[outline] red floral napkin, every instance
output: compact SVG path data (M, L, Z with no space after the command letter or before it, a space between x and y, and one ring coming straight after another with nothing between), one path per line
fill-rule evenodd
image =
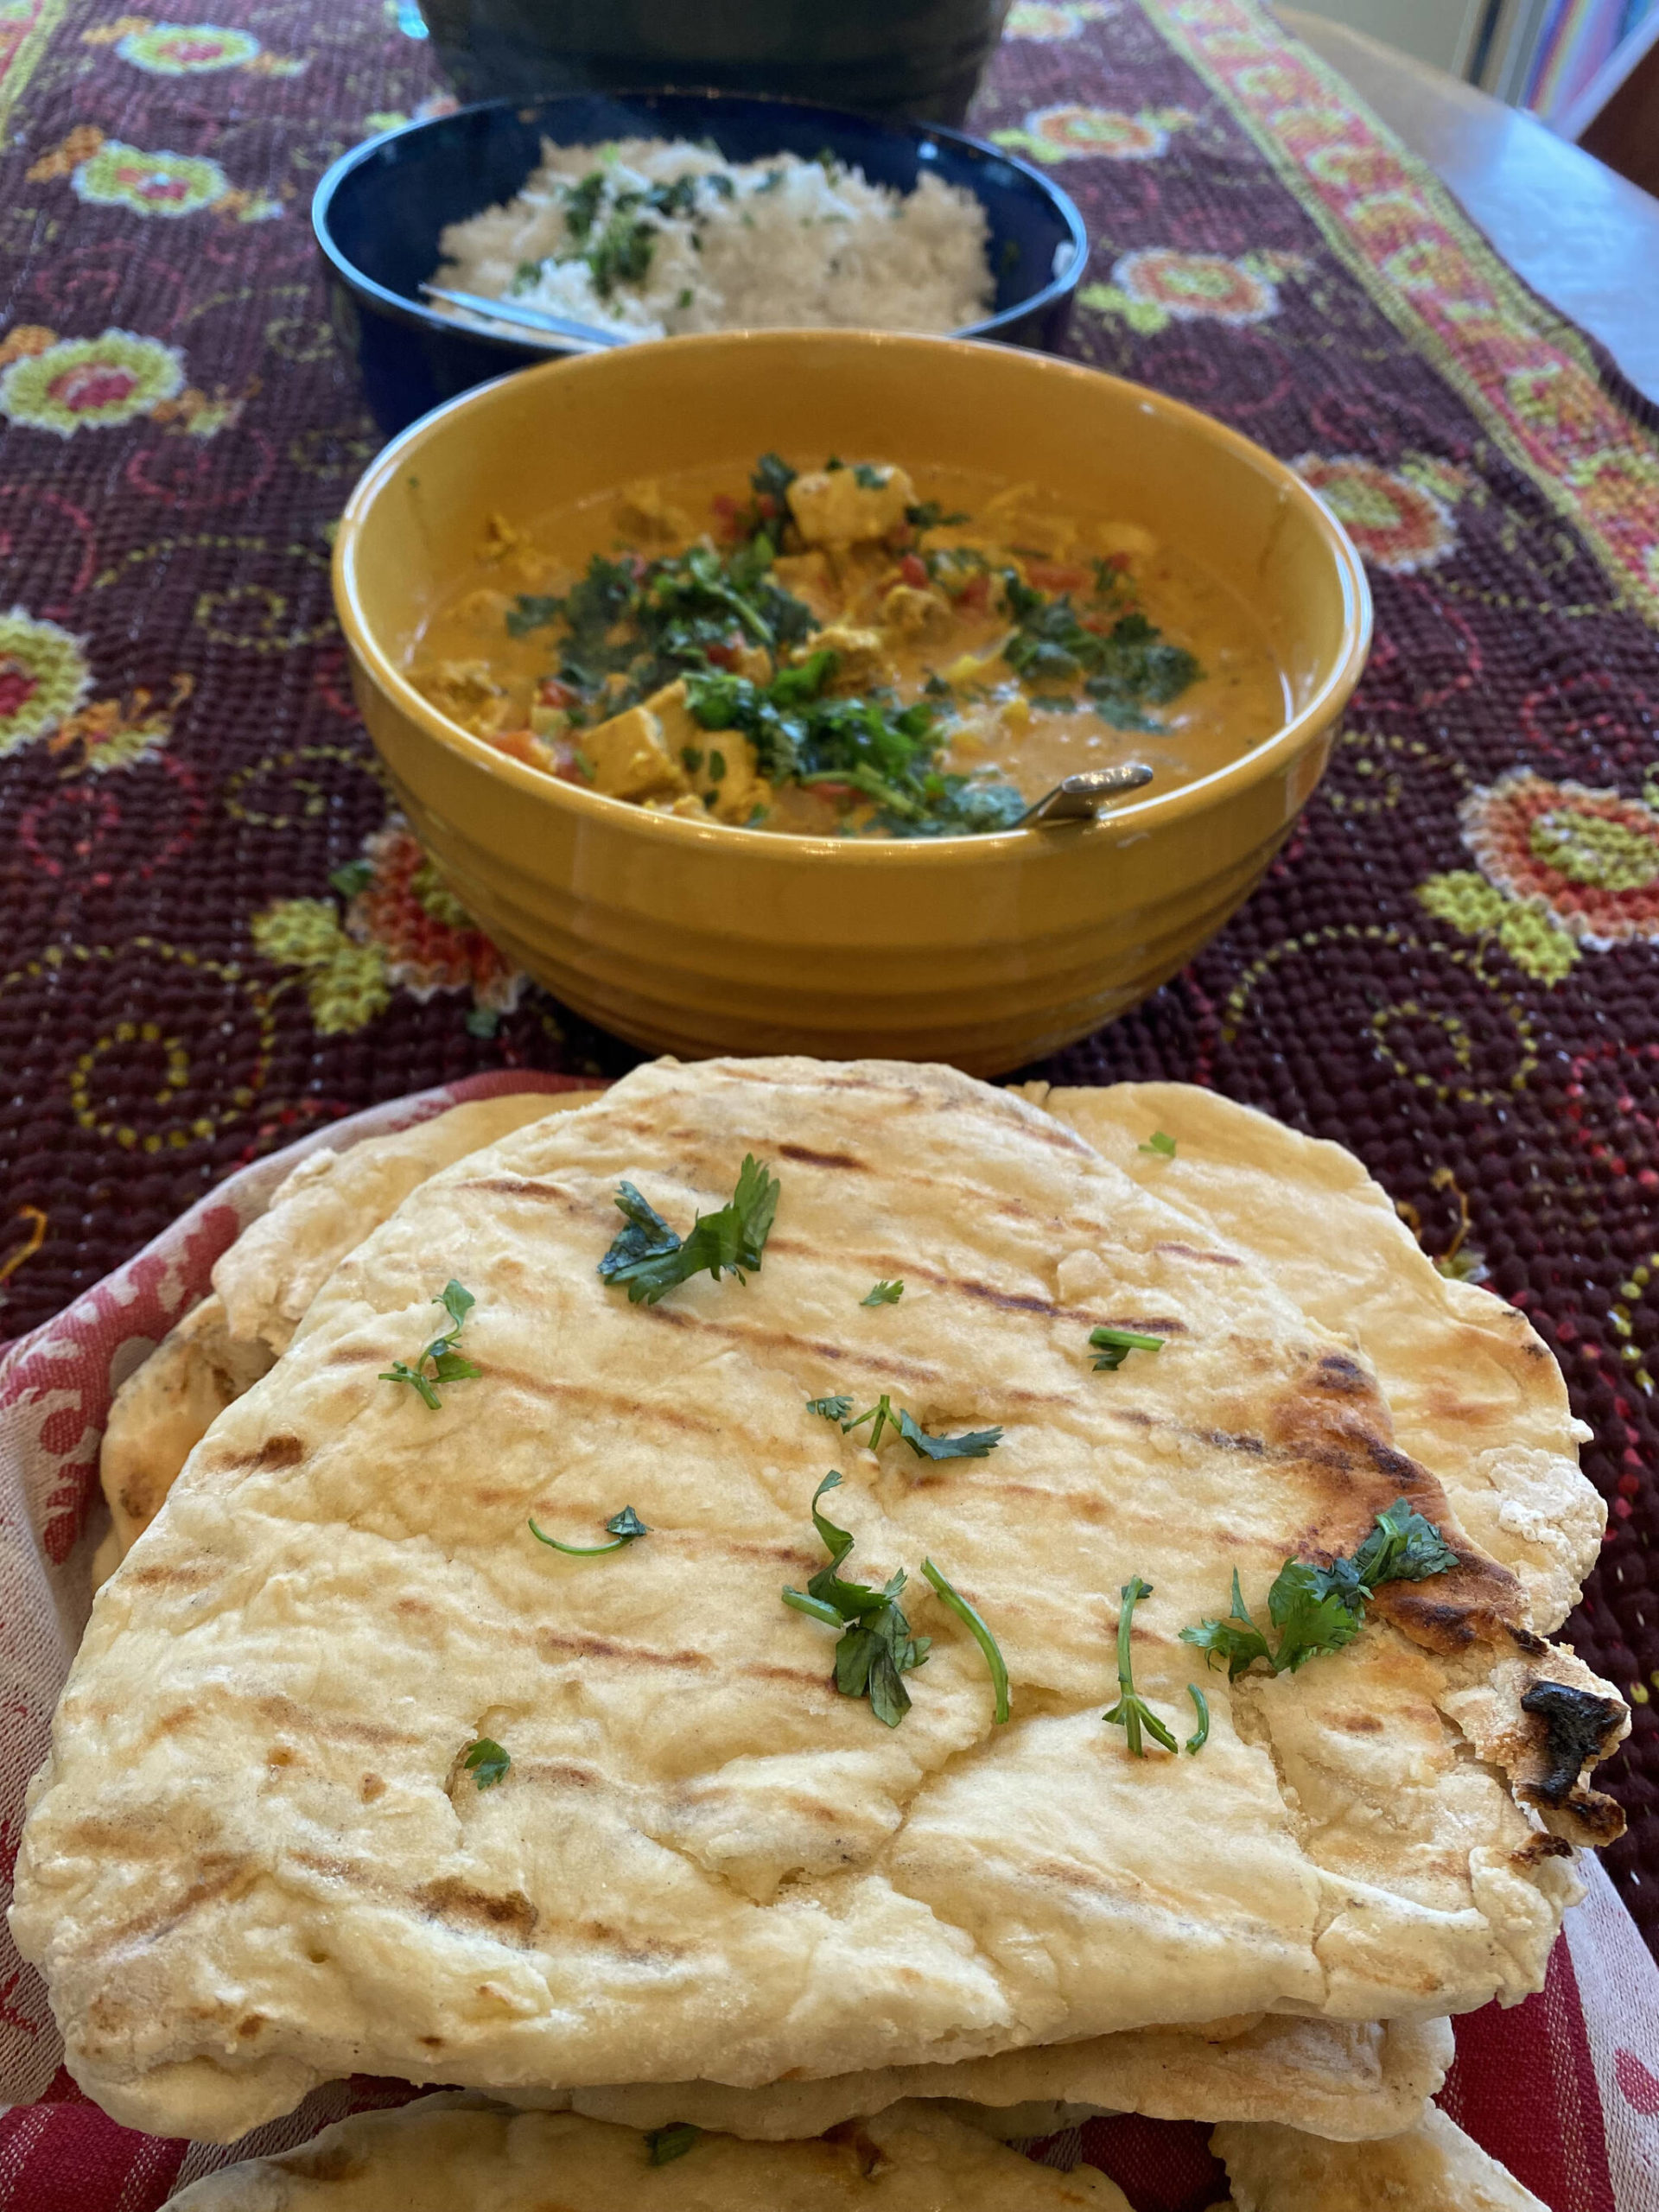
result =
M0 1674L6 1724L0 1738L0 1890L9 1902L27 1781L44 1754L52 1711L90 1608L92 1552L103 1524L97 1477L99 1444L112 1393L165 1332L207 1292L214 1262L303 1154L401 1127L461 1102L512 1090L580 1088L570 1077L501 1071L364 1111L229 1178L144 1249L0 1358ZM1555 2212L1659 2212L1659 1972L1610 1883L1587 1856L1588 1898L1569 1916L1543 1992L1506 2012L1493 2005L1458 2023L1458 2061L1440 2100L1449 2113ZM296 2145L350 2110L404 2101L416 2093L402 2083L357 2079L318 2090L295 2113L230 2149L152 2139L115 2126L69 2081L41 1983L0 1932L0 2212L156 2212L175 2188L237 2157ZM1201 2126L1127 2119L1096 2122L1046 2150L1056 2160L1081 2154L1116 2178L1140 2212L1198 2212L1226 2193Z

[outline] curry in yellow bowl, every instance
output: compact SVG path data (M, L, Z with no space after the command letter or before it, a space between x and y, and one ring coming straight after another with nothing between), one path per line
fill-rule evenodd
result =
M448 890L505 951L577 1012L639 1044L690 1055L721 1050L950 1060L975 1073L1006 1071L1099 1027L1176 971L1249 893L1315 786L1370 639L1364 575L1342 528L1289 468L1223 426L1151 391L1051 357L958 341L862 332L766 332L679 338L525 371L462 395L387 447L353 493L335 543L334 588L361 709L393 788ZM1020 825L1027 808L1075 769L1097 767L1153 779L1094 819Z
M556 517L528 534L493 516L474 570L425 628L411 660L416 683L440 711L512 757L605 795L681 817L811 836L931 837L1005 831L1065 777L1135 756L1170 790L1240 757L1285 721L1286 680L1246 601L1143 525L1070 507L1031 483L1010 485L961 469L912 472L894 461L830 457L808 469L767 452L745 479L709 469L623 486L613 501Z

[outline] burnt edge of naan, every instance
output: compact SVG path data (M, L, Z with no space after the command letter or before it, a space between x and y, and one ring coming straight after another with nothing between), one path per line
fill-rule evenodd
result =
M1516 1800L1531 1806L1548 1822L1568 1827L1573 1840L1600 1845L1614 1841L1625 1832L1625 1816L1614 1798L1588 1787L1585 1777L1621 1740L1628 1710L1622 1701L1539 1675L1519 1700L1522 1711L1540 1723L1535 1741L1540 1772L1513 1776Z
M1562 1656L1530 1628L1525 1592L1515 1573L1480 1549L1462 1530L1440 1478L1391 1443L1386 1408L1366 1367L1342 1351L1326 1351L1280 1396L1267 1427L1267 1442L1329 1472L1329 1507L1295 1543L1295 1555L1325 1567L1354 1551L1382 1510L1401 1497L1437 1527L1456 1555L1455 1566L1423 1581L1385 1584L1372 1599L1370 1613L1437 1657L1458 1659L1484 1645L1501 1657L1516 1656L1529 1666L1529 1686L1507 1709L1500 1763L1516 1802L1543 1823L1532 1858L1558 1855L1549 1844L1599 1847L1618 1840L1626 1819L1615 1799L1588 1786L1588 1775L1626 1733L1629 1712L1622 1700L1554 1680L1548 1670Z

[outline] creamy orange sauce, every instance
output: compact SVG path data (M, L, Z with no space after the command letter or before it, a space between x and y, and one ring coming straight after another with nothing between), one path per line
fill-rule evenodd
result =
M1074 772L1140 760L1155 770L1154 793L1192 782L1236 760L1282 728L1289 709L1286 680L1243 603L1192 557L1135 525L1075 510L1035 486L1007 485L964 471L923 470L911 479L885 462L859 466L872 522L896 511L899 520L876 534L829 543L822 513L860 505L851 465L837 478L803 474L789 490L790 508L756 525L753 495L740 468L713 466L547 514L523 532L496 524L467 575L429 620L409 654L412 680L461 725L531 765L656 808L799 833L880 834L894 818L858 791L767 775L739 730L703 733L683 712L683 685L640 703L617 690L576 701L558 682L566 626L556 620L513 635L509 620L526 601L563 599L597 556L658 562L703 543L724 557L746 520L777 544L770 579L810 610L811 634L767 652L734 620L725 664L763 684L823 645L840 650L830 693L879 698L897 708L927 700L938 771L1014 786L1029 804ZM1167 701L1128 709L1147 726L1121 728L1124 700L1092 698L1080 672L1066 679L1016 665L1022 632L1005 577L1051 603L1065 597L1092 633L1107 635L1125 613L1146 617L1167 645L1192 654L1199 671ZM966 519L914 529L895 486L916 502ZM614 707L636 709L626 723L611 719Z

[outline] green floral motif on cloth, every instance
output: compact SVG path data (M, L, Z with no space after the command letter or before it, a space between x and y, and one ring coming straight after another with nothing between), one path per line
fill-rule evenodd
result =
M90 690L91 677L81 641L54 622L33 618L21 607L0 615L0 757L51 731L74 713Z
M1033 111L1027 116L1022 127L993 131L994 143L1016 149L1047 163L1078 157L1115 160L1154 160L1167 151L1170 131L1192 123L1192 115L1185 109L1144 110L1135 114L1068 105Z
M1418 899L1430 914L1470 937L1495 938L1517 965L1536 980L1552 987L1571 971L1581 957L1577 941L1544 913L1517 901L1473 871L1455 871L1429 878L1417 891Z
M91 205L124 206L147 215L180 218L213 205L230 190L229 179L219 163L210 159L162 152L149 153L117 140L107 140L72 173L72 185L78 197Z
M0 375L0 414L17 424L72 437L79 429L113 428L128 423L179 395L185 385L184 360L178 349L130 332L111 327L96 339L65 339L11 361Z
M1418 887L1416 897L1429 912L1467 936L1495 938L1525 972L1552 988L1571 971L1586 950L1602 950L1633 940L1659 941L1659 787L1650 777L1638 802L1614 791L1548 780L1528 770L1516 770L1466 798L1459 815L1465 839L1479 868L1434 875Z
M391 995L384 948L374 943L361 944L344 932L332 901L302 898L278 902L251 919L251 930L257 951L276 964L302 969L314 1026L323 1036L359 1030L386 1008Z
M1205 320L1242 325L1267 321L1280 312L1278 282L1304 268L1301 257L1286 254L1249 254L1234 260L1217 255L1188 253L1163 249L1145 249L1121 256L1113 266L1111 283L1089 285L1079 293L1080 303L1106 316L1119 318L1135 332L1155 335L1179 321Z
M1618 819L1580 813L1568 808L1535 817L1528 835L1533 855L1573 882L1618 892L1642 888L1659 880L1659 842Z
M261 54L260 41L247 32L207 24L186 25L157 22L128 31L115 46L116 54L123 60L152 74L177 77L247 67Z
M1659 813L1649 798L1630 799L1617 791L1548 779L1529 770L1517 769L1467 797L1459 814L1464 838L1485 879L1513 899L1542 912L1580 944L1599 950L1625 941L1659 941Z
M1393 472L1357 454L1325 456L1306 452L1294 460L1291 466L1324 499L1348 531L1367 565L1391 573L1408 574L1435 565L1456 550L1458 539L1452 509L1464 486L1462 478L1444 467L1409 456Z
M254 918L251 926L256 948L266 959L302 971L315 1027L323 1035L360 1029L384 1011L398 989L424 1002L440 993L468 992L465 1026L473 1035L493 1035L500 1016L517 1007L528 979L511 966L480 929L400 819L396 817L365 840L360 857L336 870L331 881L345 903L343 912L329 899L301 897L276 902Z
M444 880L434 864L428 859L417 868L410 881L410 888L423 912L445 926L455 930L471 930L476 927L472 917Z

